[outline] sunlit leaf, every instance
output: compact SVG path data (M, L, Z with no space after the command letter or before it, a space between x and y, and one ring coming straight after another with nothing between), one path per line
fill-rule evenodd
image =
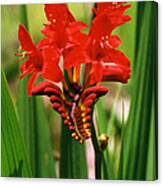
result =
M2 147L2 157L1 164L2 162L2 167L1 172L2 170L2 176L6 176L7 177L11 176L16 177L14 176L21 177L31 177L32 174L30 165L28 160L29 160L27 155L26 146L23 139L22 132L20 128L20 124L16 113L16 109L12 99L11 96L11 92L10 94L9 89L6 78L5 79L5 75L2 71L2 82L1 80L2 86L2 113L1 111L2 117L2 137L1 135L2 143L1 141Z

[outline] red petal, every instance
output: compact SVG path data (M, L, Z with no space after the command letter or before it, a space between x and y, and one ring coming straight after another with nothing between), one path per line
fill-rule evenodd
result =
M98 40L102 38L103 37L107 36L109 37L113 29L112 23L111 22L109 18L106 14L101 14L103 15L98 16L93 20L91 29L90 30L90 34L93 38L94 39Z
M131 5L130 4L124 5L127 3L114 3L114 4L110 2L111 3L97 3L97 8L94 9L94 11L97 15L94 20L95 23L100 17L101 16L108 16L109 22L110 22L110 26L109 29L112 30L119 26L119 25L123 24L131 19L131 17L127 15L123 15L126 10L127 9L131 7Z
M75 21L74 20L74 19L72 15L69 11L66 4L46 4L45 7L45 12L48 20L54 23L65 22Z
M116 17L121 16L123 17L125 15L123 15L127 9L131 7L131 6L132 5L128 4L124 6L119 6L116 8L112 10L114 11L110 11L109 14L111 16L118 16Z
M70 23L67 30L69 34L72 34L77 32L88 27L87 25L80 21L76 21L71 23Z
M117 35L112 35L114 36L110 36L109 40L109 44L114 48L116 48L121 44L121 40L120 39Z
M84 64L89 62L89 59L85 51L83 50L81 49L83 48L77 47L73 47L69 52L68 51L64 57L64 68L66 69L77 66L81 64Z
M124 53L120 51L113 48L109 48L107 51L106 49L107 55L104 59L103 57L103 61L107 62L116 63L114 64L119 64L127 66L131 65L130 64L130 63L129 59L123 54Z
M97 3L97 6L94 10L95 13L98 14L106 12L107 13L114 13L115 11L115 14L120 14L122 15L126 9L127 9L132 6L129 4L125 5L127 4L124 2L114 2L116 3L110 2L106 2L104 3Z
M94 75L95 82L98 83L102 80L103 74L103 68L101 63L99 62L94 62L92 66L92 71L91 69L92 73L91 71L92 75L93 77Z
M49 43L49 40L47 39L42 39L37 45L38 48L43 48L48 47Z
M103 81L116 81L124 83L128 83L127 82L130 77L130 69L131 68L120 65L114 65L116 64L112 65L111 64L107 66L104 66L103 69Z
M67 33L65 24L61 23L53 25L46 25L42 31L42 33L48 37L49 44L57 46L60 49L64 49L69 44L68 41L68 33Z
M29 67L31 64L29 60L28 60L24 62L23 62L20 67L20 71L22 72L26 70L28 67L29 69Z
M70 39L71 42L77 45L78 45L83 48L86 48L88 44L88 38L89 40L88 35L85 34L80 32L78 32L74 34L73 35Z
M20 78L22 78L27 75L35 71L34 66L31 64L30 66L26 67L28 65L28 61L24 62L20 67L20 69L22 73L20 76Z
M32 41L32 40L29 34L23 25L20 25L19 28L18 34L18 38L20 42L22 49L28 52L35 50L36 48L33 42Z
M33 73L30 77L28 81L28 95L31 96L32 94L32 88L34 83L38 77L39 75L39 73Z
M50 36L51 38L55 36L55 33L52 28L51 25L45 25L43 29L41 30L42 34L43 34L49 38Z
M107 12L110 10L111 12L115 6L114 7L113 2L105 2L103 3L99 2L98 4L97 2L97 7L95 8L93 8L94 13L97 14L104 13L104 11L108 11Z
M50 82L44 81L46 82L41 82L37 84L37 85L32 88L32 95L45 95L45 89L50 88L52 88L53 91L55 89L56 93L58 93L58 95L62 95L60 94L62 93L60 88L56 85Z
M61 70L59 66L59 58L60 58L59 54L57 50L53 48L47 48L43 50L44 65L43 67L42 76L47 79L51 80L55 82L59 82L63 80L63 75Z

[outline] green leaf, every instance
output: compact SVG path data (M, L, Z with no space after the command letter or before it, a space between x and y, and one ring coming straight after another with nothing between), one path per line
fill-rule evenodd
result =
M130 86L121 85L116 87L112 87L110 83L108 86L109 91L108 94L109 97L110 92L115 89L116 93L113 98L113 104L109 107L112 108L108 111L107 112L104 108L104 104L106 108L107 104L107 100L109 103L109 99L104 100L106 99L101 100L96 104L97 114L97 119L98 125L100 129L100 132L105 133L109 136L108 148L106 149L104 153L103 166L103 175L104 179L117 179L120 157L120 149L119 147L121 143L122 127L121 123L117 118L117 116L115 108L117 102L122 95L123 98L122 94L127 87L130 93ZM135 53L136 35L137 27L137 3L133 2L130 2L131 6L132 7L128 9L125 14L131 16L132 20L128 22L114 30L113 34L118 34L120 37L122 41L122 45L118 48L130 59L131 65L134 65Z
M20 128L20 124L18 118L17 119L16 109L15 107L12 99L4 72L2 70L2 82L1 80L2 86L2 100L1 98L2 104L2 129L2 143L1 141L2 147L2 157L1 164L2 162L2 167L1 172L2 170L2 176L7 176L5 177L11 176L16 177L14 176L25 177L31 177L32 174L27 155L26 147L23 139L22 132Z
M19 86L19 94L17 99L17 103L19 111L20 118L22 130L23 132L29 157L33 172L33 177L55 177L55 172L54 168L55 166L55 162L53 158L53 152L50 135L49 127L43 103L42 104L42 99L34 97L28 97L27 92L27 79L25 79L20 81Z
M155 126L157 125L156 121L157 123L156 117L155 119L156 116L154 104L156 103L154 103L155 99L153 94L152 102L152 106L150 126L150 133L148 149L147 165L146 170L147 170L146 173L146 180L151 180L149 181L156 179L157 177L157 164L156 160L158 159L156 159L157 153L156 155L157 149L156 134L156 130Z
M34 97L29 97L27 94L27 86L28 78L30 77L26 77L19 81L19 91L17 99L17 103L20 119L21 127L26 145L26 146L32 169L32 177L55 177L55 162L53 158L53 151L50 137L50 133L46 114L45 113L44 106L41 99ZM26 10L26 6L22 4L21 9L21 15L22 23L26 24L25 25L27 29L28 28L28 24Z
M87 177L87 166L85 150L85 146L84 144L80 144L71 137L70 133L63 123L62 123L61 142L61 151L60 170L60 178L64 178L79 179L86 179Z
M55 177L55 161L54 161L52 145L50 135L49 126L46 114L45 114L46 112L44 108L43 102L41 98L37 97L36 100L35 108L34 109L35 129L36 142L35 147L36 155L35 159L36 167L36 176L39 177Z
M109 119L105 120L105 123L98 121L104 121L104 118L108 117L105 115L107 115L106 111L103 106L98 104L96 105L98 110L97 117L98 125L100 128L100 132L106 133L108 135L109 139L107 148L104 152L103 163L103 178L106 179L116 179L117 173L117 166L119 155L119 154L117 151L117 147L120 146L116 143L119 142L120 133L119 132L119 127L115 124L119 123L119 122L115 113L115 108L117 100L118 101L120 94L121 87L118 87L117 92L114 99L113 98L113 103L111 107L112 108L109 114ZM115 149L110 149L111 146L115 147L113 148Z
M150 130L154 131L157 124L157 122L154 124L151 123L152 111L153 107L152 100L152 91L157 92L157 88L155 85L157 81L155 77L156 76L157 62L157 3L153 2L138 2L138 13L140 7L144 10L142 14L139 14L138 21L139 26L138 29L139 34L138 35L137 53L135 74L133 82L133 89L131 97L131 107L129 117L124 136L122 152L123 158L121 170L122 171L121 176L122 179L129 179L144 180L147 178L151 180L156 179L156 173L150 178L146 177L148 164L148 160L149 152L156 153L149 150L151 143L149 143L150 137ZM156 158L156 154L152 156Z
M100 132L102 133L106 133L107 129L108 125L107 127L108 120L106 112L104 108L104 99L101 98L101 100L100 98L96 104L95 108L96 114L96 120L98 124L98 125L100 128Z

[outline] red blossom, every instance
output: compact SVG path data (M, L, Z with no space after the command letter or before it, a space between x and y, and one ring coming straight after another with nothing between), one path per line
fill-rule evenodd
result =
M131 20L131 17L127 15L124 15L125 11L129 8L131 7L131 5L123 2L108 2L104 3L97 3L97 7L92 10L94 11L96 15L106 14L110 19L112 24L113 27L114 25L114 28L122 24L123 24L128 21Z
M32 86L35 81L38 77L42 70L43 63L43 59L42 56L41 51L37 49L37 48L33 42L30 36L23 25L20 25L19 28L18 34L18 38L19 40L21 45L21 49L25 51L24 58L26 55L27 59L21 66L20 69L22 73L20 77L23 78L25 75L32 74L28 82L28 94L31 95Z
M59 66L59 54L55 48L49 47L50 48L46 48L42 51L44 60L44 68L42 72L43 77L47 79L49 79L55 82L61 82L64 78L60 67Z
M64 59L64 66L68 71L72 66L79 69L80 72L80 64L85 63L86 59L86 55L84 54L85 52L82 46L85 41L87 38L86 34L81 33L80 30L84 29L88 26L82 22L78 21L76 21L72 14L70 12L65 4L57 4L55 5L45 5L45 12L49 23L45 25L44 30L43 28L42 32L47 38L43 40L43 42L39 44L44 47L50 46L55 48L59 54L61 58L62 55ZM76 79L78 79L79 75L78 73ZM77 51L81 51L77 53L76 54Z
M94 10L97 14L92 23L92 26L89 33L90 40L88 46L88 50L91 63L92 67L90 71L90 76L87 83L94 84L99 82L103 80L118 81L123 83L127 82L130 76L130 64L129 60L122 52L117 49L116 49L121 43L120 38L116 35L111 35L113 30L114 29L121 24L124 24L125 22L130 20L129 16L124 16L123 14L126 9L130 7L129 5L122 6L125 4L123 3L117 4L116 6L112 3L97 3L97 8L95 9Z
M68 9L66 4L46 4L45 7L45 13L48 20L49 21L52 23L56 23L60 22L58 23L62 22L67 23L75 21L74 17L73 16Z
M123 52L117 48L121 45L121 41L118 35L113 35L112 33L114 29L132 19L128 15L124 15L125 11L131 6L126 3L107 3L97 3L97 7L93 9L95 16L88 34L80 32L88 26L81 21L77 21L71 13L66 4L55 4L53 5L47 4L44 9L48 22L44 27L42 31L44 38L36 45L34 44L30 36L23 25L20 25L18 34L18 38L20 42L21 48L24 52L19 55L26 59L22 64L20 68L22 73L20 77L22 78L26 75L30 74L31 75L28 81L28 95L45 95L49 97L52 104L52 108L60 114L65 124L72 133L72 137L82 143L91 136L92 115L95 102L108 91L106 87L99 86L99 83L103 81L114 81L123 83L127 83L130 76L130 62ZM84 70L84 82L80 83L81 65L84 64L82 70ZM40 75L46 80L34 86L34 84ZM62 86L62 88L58 86L59 81Z
M45 11L49 24L45 25L44 30L43 28L42 32L46 37L47 35L47 41L48 39L50 45L52 45L56 47L61 54L64 50L74 46L77 44L73 38L74 36L75 38L77 33L78 37L80 34L80 30L84 29L88 26L82 22L78 21L76 21L72 14L70 12L65 4L58 4L54 5L45 5Z
M23 58L23 60L25 56L28 59L21 64L20 69L22 73L20 77L21 78L22 78L26 75L31 74L31 75L28 82L28 95L31 95L32 88L34 83L41 74L44 78L57 82L62 81L63 77L62 73L58 65L59 61L59 55L55 49L51 48L46 48L43 50L34 44L30 36L23 25L20 25L19 28L18 34L18 38L20 42L21 46L21 49L25 51L25 53L19 54L17 55L24 55ZM56 71L54 72L51 66L54 66Z

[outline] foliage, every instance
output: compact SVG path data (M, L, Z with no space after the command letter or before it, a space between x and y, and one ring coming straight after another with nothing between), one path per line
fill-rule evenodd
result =
M80 145L70 137L70 133L63 125L59 126L57 117L53 112L49 111L46 100L39 98L28 97L26 90L27 78L20 81L18 79L18 66L15 55L18 45L16 36L19 23L24 23L32 35L34 40L37 41L41 38L41 34L36 31L41 28L43 23L45 23L45 17L40 10L44 5L34 5L10 6L5 6L2 6L2 40L2 64L5 74L2 70L2 100L2 125L1 129L2 147L2 176L33 177L49 177L72 178L88 178L90 170L90 164L86 157L90 155L86 145ZM157 3L153 2L132 2L132 8L126 13L132 17L132 21L115 30L115 34L120 34L123 44L120 48L130 59L132 63L132 70L131 79L128 85L123 86L112 83L108 84L109 94L97 102L95 114L97 121L96 129L99 134L105 133L109 136L108 147L103 151L102 160L102 179L123 179L146 180L152 180L157 179ZM69 6L76 18L89 24L92 16L90 10L93 4L77 4L70 3ZM14 17L11 16L10 11L15 12ZM33 16L37 12L37 19ZM12 50L5 50L10 47ZM12 30L10 23L12 21ZM59 154L56 159L57 152ZM129 106L129 111L126 110Z

